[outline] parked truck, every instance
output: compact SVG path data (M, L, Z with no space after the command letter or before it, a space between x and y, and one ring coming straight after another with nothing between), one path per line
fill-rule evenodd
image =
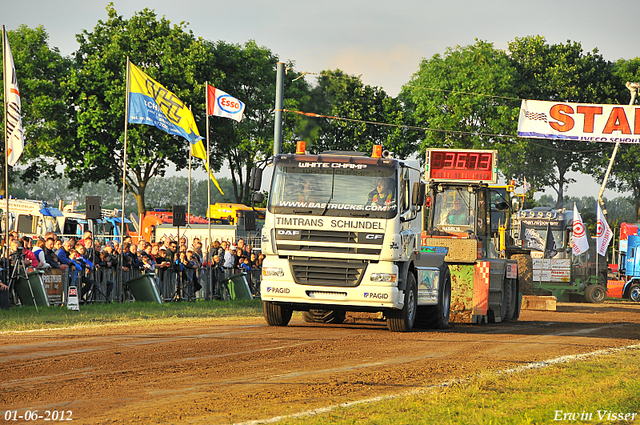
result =
M607 297L629 299L635 302L640 302L640 224L636 223L621 223L619 240L618 261L618 265L609 265L610 269L610 277L607 283Z
M9 205L8 226L10 231L17 231L20 235L35 236L43 236L48 232L52 232L61 233L60 219L64 220L64 215L59 209L40 200L26 200L10 198ZM6 199L0 199L0 211L2 215L1 225L3 232L5 227Z
M507 195L507 188L489 187L497 183L497 150L439 149L433 148L426 151L425 178L427 182L424 221L421 244L423 252L434 252L445 249L451 277L451 321L467 323L501 322L519 319L521 303L519 276L527 271L519 269L518 254L526 258L527 250L516 247L509 239L511 233L509 226L513 205ZM521 261L521 268L526 267L527 261Z
M592 303L600 303L606 298L607 290L607 263L605 255L596 257L596 244L591 241L588 251L576 256L572 252L573 218L573 211L548 207L537 207L520 211L515 218L516 236L519 244L530 249L533 263L533 281L534 293L538 295L553 295L559 301L585 300ZM588 229L585 227L587 238L591 240Z
M262 250L267 255L262 268L261 296L267 323L273 326L287 326L294 311L302 311L307 322L343 323L347 311L382 313L389 330L399 332L410 331L414 326L444 328L449 324L451 278L444 259L446 252L437 251L431 252L421 251L420 244L424 187L419 166L397 158L376 145L371 156L357 152L328 151L315 155L306 153L303 142L299 144L296 154L275 155L272 164L274 168L262 236ZM260 177L251 182L252 190L260 190Z

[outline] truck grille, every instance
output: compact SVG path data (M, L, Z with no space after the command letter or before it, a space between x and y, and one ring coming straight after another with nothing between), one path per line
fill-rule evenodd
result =
M302 245L296 244L285 244L281 242L278 245L278 250L289 251L303 251L319 252L332 253L355 254L378 255L380 254L381 250L380 248L369 248L354 246L341 247L335 246Z
M290 262L294 278L297 283L303 285L331 286L338 287L354 287L358 286L362 278L367 262L358 260L329 259L315 258L301 258L290 258Z
M337 232L333 231L311 230L306 229L301 231L301 241L327 242L338 243L357 243L357 232Z

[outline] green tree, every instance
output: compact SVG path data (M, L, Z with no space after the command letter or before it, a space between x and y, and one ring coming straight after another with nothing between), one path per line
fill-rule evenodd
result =
M54 158L56 154L56 146L64 142L69 143L75 136L75 121L73 117L73 107L67 103L60 85L71 70L71 60L62 56L57 48L48 46L48 34L42 26L32 29L22 24L17 30L7 32L14 61L20 90L22 119L25 136L25 149L18 164L27 164L27 168L21 174L20 178L33 182L40 177L52 177L58 175ZM4 104L4 79L2 79L0 94ZM4 193L4 180L0 193ZM4 143L0 149L4 150Z
M363 84L360 77L346 74L339 69L322 71L304 106L305 110L323 115L333 116L346 119L315 118L296 116L297 122L296 128L302 139L309 141L309 151L320 152L326 150L362 151L371 152L373 144L378 144L400 157L406 158L415 151L415 135L403 128L407 123L402 103L397 99L389 96L380 88ZM377 125L372 123L382 123Z
M215 161L215 168L219 170L222 164L226 162L230 168L235 202L249 204L250 193L248 185L251 169L258 167L264 167L266 158L271 156L273 149L274 119L273 110L278 59L269 49L257 45L254 41L250 40L243 45L229 43L222 41L205 43L209 54L206 66L221 71L220 75L209 77L210 84L244 102L246 106L243 120L239 123L233 120L213 116L209 118L210 128L211 156ZM284 94L287 101L286 106L296 108L300 99L309 94L307 84L293 69L294 63L286 63L288 70L285 77ZM286 134L292 134L290 122Z
M640 169L638 166L638 159L640 156L640 148L634 144L620 144L616 157L615 157L607 187L616 189L621 192L632 192L632 198L634 206L634 212L633 221L638 223L640 215ZM640 81L640 58L636 58L629 60L620 59L614 65L615 84L618 89L618 103L623 104L628 104L630 96L629 90L625 86L625 82L636 82ZM598 178L602 180L611 158L611 150L608 150L606 155L593 163L592 164ZM610 208L607 204L608 212Z
M85 30L77 38L80 46L75 55L75 70L64 85L77 111L77 123L78 127L76 143L61 143L56 146L57 157L63 162L72 186L78 187L87 181L107 181L122 184L124 151L126 61L127 57L151 77L173 92L185 105L193 105L193 110L204 111L204 96L205 66L208 62L208 54L203 42L186 29L186 23L172 25L165 17L158 19L154 11L147 9L136 13L128 20L122 19L111 4L107 7L108 21L100 20L91 33ZM128 128L126 190L135 196L139 214L146 212L145 191L151 179L156 176L164 176L167 167L172 161L178 170L186 167L191 144L184 139L168 135L157 127L130 124Z
M505 52L495 48L492 43L477 40L474 45L447 49L444 55L436 54L430 59L424 59L409 83L404 86L401 93L415 125L428 128L420 143L420 151L424 152L428 148L498 149L501 158L518 142L514 136L518 113L519 103L513 83L515 78L510 62ZM498 163L501 168L505 167L505 160ZM504 172L505 176L510 179L509 172Z
M580 43L569 41L565 44L548 44L543 36L529 36L516 39L508 44L510 54L511 66L515 71L514 84L520 97L528 99L569 102L596 103L610 103L615 100L616 91L612 73L612 64L604 59L595 48L592 52L584 52ZM593 175L592 168L586 165L602 154L603 148L592 144L561 140L540 140L522 139L518 144L518 148L510 151L506 158L509 172L518 177L525 177L536 187L551 187L557 194L556 207L563 206L565 186L575 181L567 177L568 172L585 172Z

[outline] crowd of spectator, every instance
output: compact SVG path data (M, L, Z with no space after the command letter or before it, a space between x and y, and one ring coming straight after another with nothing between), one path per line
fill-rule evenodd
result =
M69 274L70 284L80 287L81 298L95 285L94 272L100 269L122 270L124 272L137 271L141 273L155 273L157 283L171 273L177 273L181 287L190 287L193 295L202 288L198 271L202 269L210 269L217 280L226 279L230 276L243 272L250 276L259 276L265 255L254 251L252 246L239 238L234 246L227 241L214 241L209 248L204 248L199 238L195 237L190 241L185 237L181 237L177 240L166 238L160 242L149 243L143 240L134 243L130 237L125 237L121 244L114 239L102 244L99 240L94 241L92 233L88 230L82 237L60 238L54 232L48 232L45 236L34 239L27 236L19 237L16 232L10 232L9 239L10 255L19 252L26 268L43 269L58 269ZM106 284L107 297L109 297L114 285L113 280ZM0 281L0 290L7 289L6 285ZM214 292L213 296L217 298L221 295ZM2 241L2 249L4 252L4 241Z

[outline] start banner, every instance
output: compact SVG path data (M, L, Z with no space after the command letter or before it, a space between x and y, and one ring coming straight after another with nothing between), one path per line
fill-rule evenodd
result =
M542 101L534 100L522 100L518 124L518 137L528 138L555 139L590 142L627 143L640 143L640 107L631 105L593 104Z

